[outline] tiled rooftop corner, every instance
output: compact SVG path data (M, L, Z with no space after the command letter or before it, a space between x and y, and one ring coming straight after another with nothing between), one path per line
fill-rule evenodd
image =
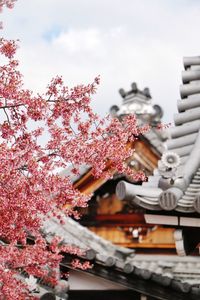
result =
M148 182L144 182L141 186L137 186L124 182L118 183L117 192L121 199L129 195L129 199L135 204L149 210L155 210L174 211L186 213L200 213L200 128L200 56L195 57L185 57L183 60L185 69L182 73L182 80L183 84L180 87L180 93L181 99L177 103L178 112L174 116L174 127L169 129L169 137L166 143L166 148L158 164L157 175L150 176Z

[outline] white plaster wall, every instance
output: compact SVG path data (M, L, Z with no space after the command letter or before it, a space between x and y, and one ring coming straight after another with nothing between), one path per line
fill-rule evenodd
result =
M71 272L70 270L69 282L70 286L70 290L124 290L127 289L118 284L115 284L109 281L93 275L74 270L72 270Z

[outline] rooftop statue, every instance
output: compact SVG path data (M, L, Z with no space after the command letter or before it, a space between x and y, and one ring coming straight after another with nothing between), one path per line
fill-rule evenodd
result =
M125 91L122 87L119 91L120 94L123 99L122 105L119 107L115 105L110 108L110 111L111 115L116 116L120 116L128 114L133 114L133 113L137 115L138 119L145 121L152 125L155 125L161 122L161 119L163 115L163 111L161 107L158 105L153 105L152 103L152 99L149 88L144 88L143 90L139 90L136 83L134 81L131 85L131 90L126 92Z

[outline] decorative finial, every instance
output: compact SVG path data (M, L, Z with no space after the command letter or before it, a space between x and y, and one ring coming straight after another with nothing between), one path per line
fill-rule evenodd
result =
M134 82L131 84L132 92L136 93L138 91L137 84Z
M120 88L119 91L120 95L124 98L125 98L126 94L125 90L122 88Z

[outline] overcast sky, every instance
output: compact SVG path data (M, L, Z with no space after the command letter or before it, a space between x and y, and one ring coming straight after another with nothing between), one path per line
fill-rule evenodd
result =
M176 109L176 102L179 97L179 86L181 82L182 60L183 56L200 55L200 39L199 35L200 23L200 1L195 0L68 0L18 0L13 10L5 10L1 16L4 24L2 35L7 38L20 39L20 47L19 56L21 63L21 68L24 75L26 86L37 91L43 91L51 78L57 74L63 76L66 84L72 86L78 83L90 83L96 75L101 74L101 84L93 102L94 109L103 116L113 104L120 105L121 101L118 89L122 87L127 91L130 87L131 82L137 81L139 88L150 87L154 104L158 103L163 107L165 114L164 122L171 122Z

